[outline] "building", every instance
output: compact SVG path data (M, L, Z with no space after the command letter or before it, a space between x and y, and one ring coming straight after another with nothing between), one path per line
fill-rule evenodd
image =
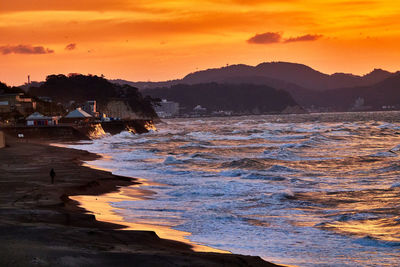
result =
M197 105L194 109L193 107L193 115L197 116L204 115L207 113L207 108L202 107L201 105Z
M99 113L97 111L97 105L95 100L90 100L92 101L87 101L82 108L85 112L93 116L94 117L99 117Z
M30 114L36 110L36 103L33 99L29 97L25 97L24 93L18 93L14 94L6 94L0 95L0 113L7 113L15 111L17 111L23 115L27 115Z
M159 104L159 106L155 106L154 108L157 114L160 118L173 117L178 115L179 113L179 103L171 101L166 101L168 100L164 99Z
M26 118L27 127L28 126L53 126L58 124L58 117L48 117L43 115L38 112L35 112Z
M358 97L355 101L353 107L349 110L352 111L364 111L371 110L372 108L371 106L367 106L366 107L364 98L360 97Z
M44 102L50 103L54 102L53 101L51 97L43 96L38 96L38 100L39 99Z
M6 146L4 133L1 131L0 132L0 148L4 148Z
M62 120L63 123L72 123L87 122L91 121L93 118L93 116L89 114L80 108L78 108L68 113Z
M0 101L0 113L6 113L11 112L10 105L9 107L9 102L7 101Z
M220 110L218 111L213 111L211 114L211 115L216 116L231 116L233 115L233 111L230 111Z

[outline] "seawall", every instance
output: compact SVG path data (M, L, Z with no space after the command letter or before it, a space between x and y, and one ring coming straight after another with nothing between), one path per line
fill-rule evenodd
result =
M72 140L70 141L79 140L89 140L90 138L73 127L71 126L31 126L33 127L27 126L18 126L16 127L5 127L1 129L5 134L15 138L19 138L23 137L25 139L55 139Z
M27 126L5 127L0 129L6 135L17 138L23 136L24 139L37 139L58 140L69 141L88 140L96 138L106 133L113 134L117 134L123 131L130 131L136 133L144 133L148 132L148 128L154 127L152 120L132 120L128 121L119 121L95 123L91 123L79 125L68 125L46 126Z

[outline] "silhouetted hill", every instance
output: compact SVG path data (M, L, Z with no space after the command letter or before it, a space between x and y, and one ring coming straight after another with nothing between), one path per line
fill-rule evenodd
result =
M89 75L90 76L78 75L66 76L61 74L59 75L51 75L47 77L45 82L38 87L30 87L29 93L34 96L44 96L51 97L55 102L67 103L73 100L78 103L82 103L89 100L96 100L100 106L106 104L110 99L114 98L125 99L130 105L133 111L142 113L152 117L157 117L152 106L153 99L149 97L143 97L137 88L127 85L120 85L114 84L101 77Z
M127 84L134 87L138 88L139 90L152 89L162 87L169 87L173 85L180 84L181 82L181 80L173 80L157 82L141 82L143 81L135 82L129 81L121 79L111 79L110 82L121 85L123 85Z
M261 84L286 90L295 87L321 91L338 88L373 85L393 75L394 74L380 69L376 69L367 75L359 76L351 74L337 73L330 75L319 72L305 65L293 63L281 62L271 62L269 63L262 63L254 67L242 64L205 70L192 73L179 80L174 80L162 82L139 82L115 81L116 82L124 82L142 89L146 89L158 87L167 87L178 84L194 84L214 82L221 83L244 83Z
M177 102L182 106L187 114L191 111L198 105L207 108L208 112L224 110L228 110L237 113L256 114L263 113L280 112L290 106L299 106L288 93L282 90L277 90L264 85L260 85L238 84L240 85L230 84L205 83L205 84L186 85L184 84L175 85L169 88L162 88L150 89L143 91L147 94L153 97L162 98Z
M9 94L22 93L24 92L21 88L17 87L10 87L8 86L4 83L0 82L0 94Z
M363 80L364 79L366 84L369 85L375 84L399 73L400 72L393 73L380 69L374 69L373 71L363 76Z
M363 106L370 110L381 110L383 106L393 106L399 109L400 107L400 74L396 74L378 83L371 86L364 86L329 90L324 92L317 93L308 99L306 105L312 104L324 107L330 107L336 110L348 110L353 107L357 99L362 99L364 103Z

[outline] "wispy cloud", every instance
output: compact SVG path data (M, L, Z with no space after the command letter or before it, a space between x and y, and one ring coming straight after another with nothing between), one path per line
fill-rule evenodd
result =
M65 48L65 50L69 50L69 51L77 49L76 48L76 43L72 43L68 44Z
M267 1L263 0L211 0L211 2L221 3L230 4L235 4L251 6L258 5L276 3L280 4L285 3L295 3L299 1L297 0L271 0Z
M54 53L54 50L40 46L22 45L18 45L12 46L8 45L6 46L0 46L0 53L4 55L13 53L16 54L49 54Z
M282 34L277 32L265 32L267 33L257 34L246 41L249 43L252 44L265 44L280 43L282 38Z
M278 32L265 32L267 33L257 34L246 41L251 44L263 44L284 43L300 42L305 41L315 41L323 37L323 35L317 34L308 34L300 36L295 37L291 37L286 39L283 38L283 34Z
M304 35L296 37L291 37L285 40L284 42L287 43L295 42L308 41L315 41L323 37L323 35L315 34L307 34L305 35Z

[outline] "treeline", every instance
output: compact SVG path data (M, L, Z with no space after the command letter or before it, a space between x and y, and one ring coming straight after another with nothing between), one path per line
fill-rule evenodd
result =
M112 83L102 77L91 75L82 75L80 74L67 76L60 74L58 75L49 75L44 83L38 87L30 87L29 94L36 96L42 96L51 97L54 101L67 104L71 101L82 103L89 100L96 100L100 107L107 104L107 102L114 98L122 99L128 103L134 112L138 112L153 117L157 117L152 105L160 100L149 97L145 97L139 92L137 88L127 85L120 85Z
M315 92L306 99L305 102L308 106L314 104L323 107L329 107L333 110L342 111L348 111L354 106L357 99L363 99L363 105L369 110L381 110L383 106L391 106L396 109L400 109L400 74L396 74L376 84L369 86L365 86L346 88L334 89L323 92Z
M10 87L8 86L4 83L0 82L0 94L9 94L24 93L24 92L21 88L17 87Z
M207 108L208 112L223 110L228 110L236 113L257 114L280 112L289 106L298 106L289 93L285 91L276 89L263 85L241 84L229 84L207 83L188 85L183 84L175 85L171 87L167 87L144 90L142 92L156 98L169 99L167 100L178 102L183 109L188 112L198 105Z

